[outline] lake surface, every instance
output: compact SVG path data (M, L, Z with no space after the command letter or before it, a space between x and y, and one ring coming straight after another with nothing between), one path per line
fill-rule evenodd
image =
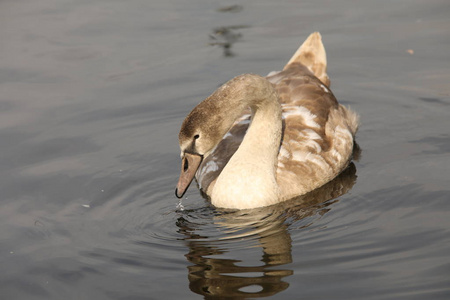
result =
M0 299L254 299L262 297L273 299L450 299L450 4L449 0L349 1L234 1L179 0L149 1L9 0L0 2L0 264ZM327 52L331 86L338 99L361 114L361 126L356 138L360 148L359 159L337 179L309 195L272 207L242 212L225 212L208 205L193 184L179 207L174 192L180 166L177 134L184 116L222 83L244 72L262 74L281 69L303 40L313 31L321 31Z

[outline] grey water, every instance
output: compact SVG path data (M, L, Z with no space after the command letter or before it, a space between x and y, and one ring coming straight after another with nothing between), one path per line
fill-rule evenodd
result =
M446 0L350 1L251 0L247 1L166 0L160 1L5 0L0 3L0 299L8 299L288 299L450 299L450 2ZM303 40L313 31L320 31L327 51L331 87L337 99L361 114L361 125L356 138L360 148L357 159L340 177L314 192L273 207L240 212L220 211L203 199L193 184L179 207L174 192L180 166L177 136L182 120L192 108L224 82L239 74L251 72L263 75L281 69Z

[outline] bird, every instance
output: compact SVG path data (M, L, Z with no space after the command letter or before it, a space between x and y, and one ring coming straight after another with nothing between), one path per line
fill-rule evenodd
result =
M320 32L314 32L302 44L281 71L270 72L266 77L250 73L237 76L225 83L195 107L183 121L178 137L181 153L181 171L175 192L177 198L182 198L195 176L201 194L217 208L242 210L273 205L307 193L316 189L330 181L346 169L352 159L355 137L359 124L359 115L351 109L338 103L330 88L330 81L326 72L327 68L326 54Z

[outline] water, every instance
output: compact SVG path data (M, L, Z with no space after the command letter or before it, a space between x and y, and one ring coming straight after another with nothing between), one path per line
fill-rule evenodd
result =
M320 1L247 1L243 2L203 1L123 1L25 0L0 3L0 194L0 294L2 299L210 299L226 297L237 299L267 297L274 299L446 299L450 298L450 190L448 182L450 174L450 4L446 1ZM221 211L209 206L192 186L179 206L173 192L180 166L177 133L184 116L201 100L226 80L245 72L264 74L282 67L305 38L313 31L321 31L328 54L330 84L339 100L360 113L362 122L357 138L361 150L360 157L341 177L311 194L273 207L244 212Z

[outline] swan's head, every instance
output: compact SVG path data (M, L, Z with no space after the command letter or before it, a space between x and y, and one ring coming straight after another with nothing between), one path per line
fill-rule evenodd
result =
M228 130L230 125L226 125L230 122L224 121L223 113L224 109L219 107L218 101L210 99L212 96L201 103L187 116L182 125L179 135L179 141L182 163L181 172L176 190L176 196L180 198L184 195L195 175L204 157L207 157L221 140L223 136Z

